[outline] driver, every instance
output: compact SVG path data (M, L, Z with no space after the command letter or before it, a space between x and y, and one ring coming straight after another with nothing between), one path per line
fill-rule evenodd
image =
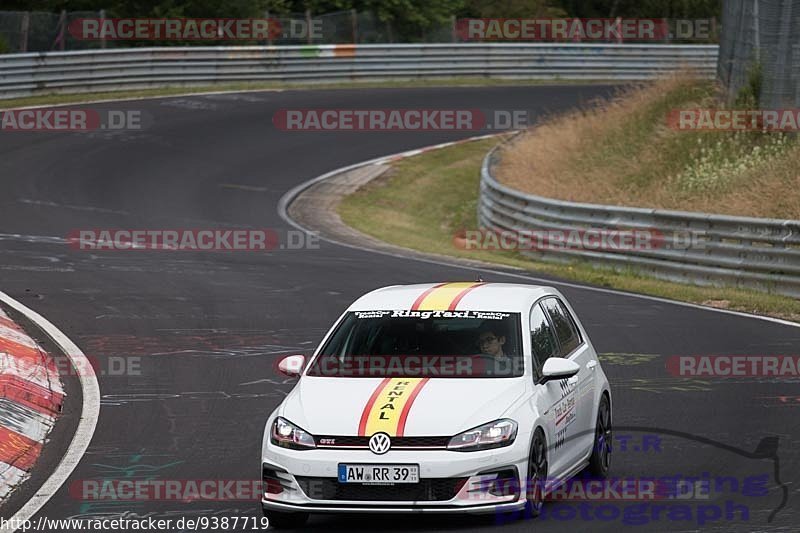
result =
M492 324L482 326L479 334L477 343L481 353L487 354L499 359L505 360L509 358L504 351L504 346L506 342L506 338L501 332L498 325Z

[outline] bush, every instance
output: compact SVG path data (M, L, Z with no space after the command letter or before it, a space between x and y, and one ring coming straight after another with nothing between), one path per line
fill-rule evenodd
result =
M763 82L763 68L761 62L754 61L748 71L746 84L740 88L736 97L736 106L742 108L755 108L759 105Z

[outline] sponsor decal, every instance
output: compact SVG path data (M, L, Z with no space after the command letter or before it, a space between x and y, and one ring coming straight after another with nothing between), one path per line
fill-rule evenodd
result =
M561 398L556 404L553 410L554 423L556 431L556 436L554 446L555 450L561 448L565 443L568 436L568 428L576 420L577 414L576 398L574 394L575 384L570 384L568 380L560 380L559 384L561 388Z
M418 318L424 320L432 318L461 318L485 320L502 320L509 317L511 313L479 311L445 311L437 310L429 311L397 310L389 311L356 311L355 314L358 319L369 319L389 317L392 318Z
M428 381L429 378L385 378L375 389L363 411L359 425L358 436L371 436L376 433L383 432L390 436L403 436L407 418L410 410L418 394Z

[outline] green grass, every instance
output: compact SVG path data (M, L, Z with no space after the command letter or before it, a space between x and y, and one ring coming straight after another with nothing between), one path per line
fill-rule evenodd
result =
M628 272L618 272L593 267L585 263L563 264L543 263L526 258L513 251L463 250L454 245L453 238L460 229L475 229L480 165L486 153L498 141L490 139L457 145L400 161L388 172L344 199L339 206L339 213L345 223L362 232L387 242L420 251L473 259L526 269L535 273L588 284L694 303L797 320L800 319L800 301L782 296L732 288L701 287L667 282Z
M76 94L45 94L4 100L0 100L0 109L9 109L28 106L65 104L104 100L119 100L162 97L222 91L287 90L338 89L361 88L406 88L429 87L503 86L523 86L546 85L612 83L599 81L532 80L511 80L476 78L448 78L433 80L411 80L364 82L360 81L316 84L283 83L279 82L261 83L243 83L221 84L187 87L170 87L135 90L107 91Z

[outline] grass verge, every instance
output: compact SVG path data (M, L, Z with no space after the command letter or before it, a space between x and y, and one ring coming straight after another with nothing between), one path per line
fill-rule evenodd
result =
M538 262L524 257L516 252L483 250L464 250L454 246L453 239L459 230L475 227L481 161L487 152L498 141L490 139L457 145L401 160L387 173L342 200L338 210L344 222L357 230L387 242L419 251L479 260L526 269L535 273L605 287L727 309L767 315L798 321L800 317L800 302L788 297L732 288L701 287L667 282L628 272L617 272L579 263L567 265Z
M524 134L506 149L496 172L498 180L516 189L544 196L572 201L785 219L800 219L800 141L798 137L779 133L681 130L668 126L668 113L680 109L716 109L725 108L713 83L682 74L647 85L622 89L620 97L591 107L556 116ZM740 101L734 106L743 110L757 106Z
M54 105L112 100L124 100L163 97L224 91L291 90L374 88L460 87L479 86L526 86L543 85L616 83L612 81L605 82L596 80L588 81L567 81L558 79L548 80L512 80L477 78L450 78L434 80L412 80L361 82L356 81L350 82L316 84L270 83L241 83L208 85L188 87L169 87L149 89L96 92L76 94L46 94L12 99L0 100L0 110L39 105Z

